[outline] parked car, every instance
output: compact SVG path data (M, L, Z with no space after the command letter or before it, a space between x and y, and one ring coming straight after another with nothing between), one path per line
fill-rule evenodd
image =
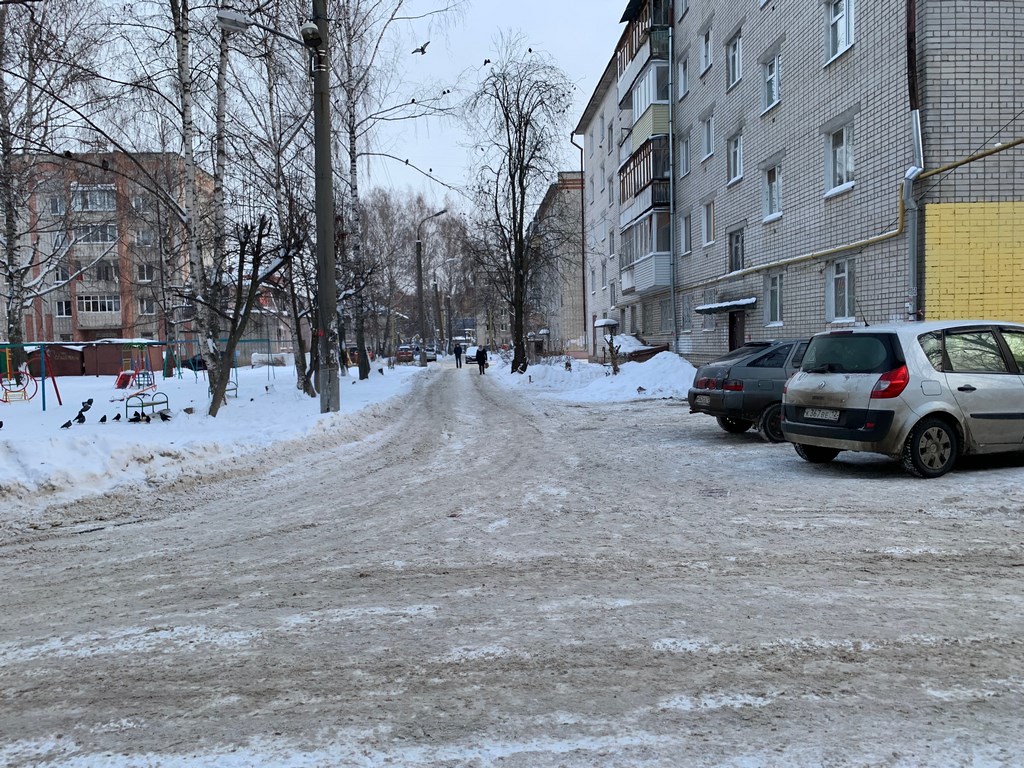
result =
M413 362L415 358L414 348L410 345L399 345L396 351L395 358L397 363L404 363Z
M1024 324L984 321L946 321L873 326L818 334L812 338L800 369L785 386L782 429L801 457L813 463L829 462L844 450L880 453L900 461L906 470L919 477L936 478L951 470L960 455L1024 450Z
M467 363L474 364L476 363L476 358L478 346L474 345L466 348L464 355L464 359Z
M429 346L425 348L426 362L437 362L437 355L436 350L433 346Z
M687 393L691 413L705 413L716 417L720 427L729 433L743 433L755 425L763 437L770 442L784 442L781 426L781 407L783 387L787 379L798 369L808 343L807 339L790 339L748 343L699 368L695 375L693 385Z

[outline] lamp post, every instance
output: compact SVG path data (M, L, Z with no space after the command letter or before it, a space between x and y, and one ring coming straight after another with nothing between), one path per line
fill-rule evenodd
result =
M330 145L330 116L328 50L329 31L325 0L312 0L312 19L299 29L301 37L296 37L258 23L243 12L222 8L217 11L218 24L227 31L245 31L252 26L304 46L310 53L313 90L317 293L320 413L339 412L340 398L335 239L332 160Z
M440 216L446 213L446 209L441 210L425 217L417 224L415 246L417 270L418 323L420 336L419 367L426 367L426 329L423 280L421 228L426 221Z

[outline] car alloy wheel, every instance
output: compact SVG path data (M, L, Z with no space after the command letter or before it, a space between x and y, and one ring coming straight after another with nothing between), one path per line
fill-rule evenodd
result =
M902 459L903 467L913 475L924 478L936 478L948 472L953 466L959 454L958 440L954 429L946 420L930 417L919 421L911 431L905 444Z

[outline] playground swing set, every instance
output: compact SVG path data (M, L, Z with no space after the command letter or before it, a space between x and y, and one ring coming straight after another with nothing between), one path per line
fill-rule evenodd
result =
M15 367L11 347L4 347L0 352L0 402L7 403L32 400L39 391L39 385L36 379L29 371L27 365ZM49 377L58 401L58 405L62 405L61 399L56 379L52 374L52 365ZM45 346L41 349L42 369L42 375L45 381L47 353ZM43 400L45 411L45 386Z

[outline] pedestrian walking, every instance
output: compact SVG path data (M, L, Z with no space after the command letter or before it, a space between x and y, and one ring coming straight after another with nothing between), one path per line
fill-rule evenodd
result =
M462 367L462 359L463 351L462 347L460 343L456 343L453 350L455 358L456 365L457 369Z
M487 366L487 354L486 347L482 346L478 346L476 354L476 361L479 367L479 374L483 375Z

